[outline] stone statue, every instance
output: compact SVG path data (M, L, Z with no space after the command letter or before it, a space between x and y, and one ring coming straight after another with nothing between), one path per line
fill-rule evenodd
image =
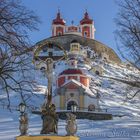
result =
M19 119L20 124L19 128L21 135L27 135L28 125L28 120L27 113L22 114L20 116L20 121Z
M53 104L48 104L47 102L46 106L47 107L42 109L42 114L43 126L42 127L41 134L51 134L52 133L57 134L57 129L58 121L58 117L55 111L56 109L55 110L55 105Z
M77 131L76 117L75 115L71 113L67 113L66 115L67 117L66 121L67 125L66 126L67 136L74 136L74 135Z

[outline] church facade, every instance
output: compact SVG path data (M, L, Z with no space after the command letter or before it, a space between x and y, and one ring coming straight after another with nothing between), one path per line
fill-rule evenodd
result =
M90 18L88 12L86 11L82 20L80 21L78 26L73 25L73 21L72 20L72 24L71 26L67 26L65 20L62 18L61 17L60 11L58 11L56 18L53 20L52 25L52 36L58 36L68 34L73 34L78 35L89 38L94 39L95 33L94 21L91 19Z
M87 76L81 69L77 68L77 60L73 58L71 58L69 64L69 68L64 70L64 71L59 74L56 81L57 88L56 89L56 93L54 97L53 95L53 101L57 108L63 110L71 110L72 106L74 105L76 106L77 110L82 110L95 111L99 109L99 100L97 91L91 91L89 87L90 85L90 77Z

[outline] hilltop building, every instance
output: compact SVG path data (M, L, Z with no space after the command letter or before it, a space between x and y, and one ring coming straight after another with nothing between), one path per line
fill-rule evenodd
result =
M84 18L79 21L79 25L73 25L73 22L71 26L69 26L67 25L65 20L61 17L60 11L58 11L56 18L52 20L52 36L39 42L35 45L36 47L41 46L47 47L46 44L46 42L50 42L56 45L60 45L63 48L68 52L73 52L75 51L77 53L81 53L82 49L86 46L87 46L90 48L102 59L109 62L121 63L121 61L117 54L115 53L113 49L96 40L95 39L95 28L93 19L90 18L88 13L87 10L84 14ZM58 53L58 51L54 49L53 51L54 55L59 57L60 56L64 54L62 53ZM46 55L47 57L47 52ZM45 56L44 54L43 57ZM77 48L76 47L77 45ZM45 50L44 51L45 53ZM76 51L77 49L77 52Z
M78 35L89 38L94 39L95 33L94 21L91 19L90 18L88 12L86 11L83 18L79 23L77 26L73 25L73 21L71 26L67 26L66 23L66 22L61 16L60 12L59 10L56 17L52 22L52 34L53 38L55 36L59 36L67 34L73 34Z

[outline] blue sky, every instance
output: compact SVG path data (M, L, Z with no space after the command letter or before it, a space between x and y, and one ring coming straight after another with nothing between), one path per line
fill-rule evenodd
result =
M81 20L85 11L85 9L87 9L90 17L94 20L96 31L95 35L95 39L103 43L112 48L116 51L118 52L116 48L116 45L114 37L114 32L116 28L114 20L115 16L116 18L118 8L115 2L115 0L23 0L23 4L27 7L35 12L40 18L42 23L39 26L39 31L36 31L29 33L30 38L33 43L35 43L41 40L51 36L51 25L52 21L55 17L59 6L61 13L62 17L66 20L67 24L70 25L72 20L74 20L74 25L78 25L80 20Z

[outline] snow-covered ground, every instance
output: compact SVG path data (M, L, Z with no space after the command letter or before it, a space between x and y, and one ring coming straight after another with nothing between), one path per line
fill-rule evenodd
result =
M77 120L78 130L76 135L80 137L81 140L120 140L140 140L140 102L139 104L140 97L138 96L131 100L126 100L126 93L129 92L128 85L108 78L106 77L122 78L127 79L137 77L140 75L135 69L129 70L124 67L113 64L101 63L103 64L96 63L96 65L100 65L104 70L104 76L99 76L88 70L87 66L83 67L83 71L87 73L92 79L91 83L90 88L98 91L100 95L100 104L101 108L105 108L110 113L114 114L113 120L101 121L81 120ZM0 140L14 140L19 134L19 121L18 123L19 112L16 111L10 112L1 106L0 107ZM40 71L35 70L33 74L35 78L38 82L38 90L36 90L37 96L34 95L28 102L30 106L40 107L43 102L44 97L42 93L44 93L46 89L47 81L44 75ZM40 116L32 114L29 111L28 115L29 119L29 131L28 131L30 135L39 135L41 128L42 122ZM56 64L56 68L54 74L55 79L59 73L63 71L67 67L66 62L60 62ZM64 120L59 120L58 133L60 135L66 135L65 126L66 124ZM11 98L14 105L16 105L20 102L18 95L12 94ZM55 80L52 86L55 88ZM115 117L120 116L122 117ZM94 67L94 65L91 66Z
M103 121L80 120L77 120L78 128L77 134L76 135L80 137L81 140L94 140L92 139L99 140L104 140L102 139L109 140L107 139L112 140L139 140L140 138L140 119L136 118L131 119L133 118L123 117L125 118L114 118L113 120ZM11 112L3 111L1 109L0 122L0 140L14 140L14 138L20 134L18 127L19 125L18 119L19 113L17 112L9 113ZM39 135L39 134L41 130L41 126L42 124L40 116L31 114L28 114L30 122L29 125L29 132L28 130L29 135ZM58 129L59 130L58 133L60 135L66 135L65 127L66 123L64 120L59 120Z

